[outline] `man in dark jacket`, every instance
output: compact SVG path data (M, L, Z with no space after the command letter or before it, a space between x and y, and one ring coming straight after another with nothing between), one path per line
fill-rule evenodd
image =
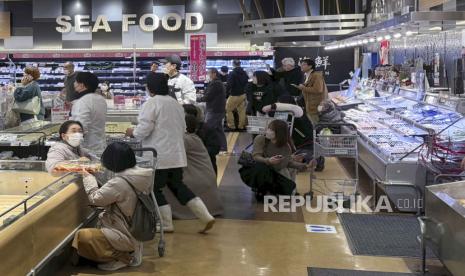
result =
M226 138L223 127L223 121L225 114L226 99L225 94L225 89L223 84L219 78L219 73L217 69L213 68L208 70L208 74L210 81L206 89L204 96L197 101L202 102L206 102L206 106L205 119L204 121L206 126L211 129L215 132L216 139L220 145L220 150L227 151L227 143ZM216 172L216 163L214 166Z
M227 91L229 95L226 105L226 114L227 124L230 129L235 129L235 125L233 111L237 110L239 120L237 129L244 130L246 122L246 102L245 87L248 82L248 75L243 69L239 60L233 60L233 66L234 68L228 77L227 86Z
M293 97L298 97L302 95L301 91L297 88L292 85L297 85L302 84L304 79L304 75L299 67L295 65L295 60L289 57L282 60L282 71L273 71L273 75L276 81L278 81L282 84L284 89Z

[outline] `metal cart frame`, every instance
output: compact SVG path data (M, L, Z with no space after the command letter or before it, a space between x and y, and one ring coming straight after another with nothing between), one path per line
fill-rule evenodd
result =
M326 181L342 181L345 183L348 181L354 183L354 194L358 194L359 177L358 164L359 166L358 157L358 135L355 125L346 123L334 123L330 124L316 124L313 131L314 153L314 159L321 157L334 157L349 158L353 159L355 167L355 179L322 179L326 184ZM313 191L314 181L317 180L313 170L310 172L310 188L309 192L304 194L313 198ZM342 132L339 134L323 135L319 132L325 128L338 128Z
M275 111L273 117L265 116L247 116L248 120L247 133L258 135L265 134L268 125L271 121L278 120L286 121L288 123L289 127L290 134L292 134L294 123L294 115L292 112L282 111Z

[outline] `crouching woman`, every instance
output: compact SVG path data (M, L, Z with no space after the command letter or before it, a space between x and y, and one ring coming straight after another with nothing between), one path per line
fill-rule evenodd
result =
M99 187L96 179L93 175L83 172L83 182L90 204L105 209L99 215L96 228L81 229L76 234L72 244L78 255L92 261L99 263L98 268L102 270L113 271L128 266L139 266L142 261L142 242L137 241L130 233L126 218L132 218L138 198L134 189L146 193L150 193L152 170L136 167L136 159L133 151L126 143L113 143L106 148L101 158L103 166L107 169L115 173L115 177L106 182L103 186Z
M302 172L312 166L295 161L295 156L293 156L293 151L289 137L288 124L280 120L274 120L269 124L265 135L259 135L254 139L252 157L255 162L248 166L244 166L239 170L241 177L245 184L251 187L256 194L257 199L261 200L268 192L275 195L294 195L296 186L291 169L296 169Z

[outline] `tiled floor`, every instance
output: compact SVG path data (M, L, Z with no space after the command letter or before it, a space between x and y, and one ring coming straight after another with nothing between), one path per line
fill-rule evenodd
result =
M200 228L196 220L175 221L175 233L166 235L167 248L165 257L159 258L155 251L155 244L152 242L145 245L143 266L136 268L128 268L114 273L114 275L238 275L288 275L307 276L307 267L319 267L396 272L408 272L418 270L419 260L379 257L353 256L348 246L344 233L336 215L332 213L310 213L303 209L291 214L263 213L263 206L256 203L250 189L241 183L237 170L237 156L242 148L250 142L250 138L245 134L229 134L228 140L233 143L237 141L229 150L232 154L218 157L220 186L219 187L225 210L224 218L218 219L212 232L207 235L200 235L195 232ZM328 158L325 171L317 174L317 178L343 178L347 177L338 160ZM68 265L58 275L104 275L109 274L90 267L72 267ZM320 234L306 233L305 223L335 225L338 234ZM309 174L300 174L297 180L299 193L304 193L308 191ZM316 186L315 190L335 190L336 186L329 184L325 186Z

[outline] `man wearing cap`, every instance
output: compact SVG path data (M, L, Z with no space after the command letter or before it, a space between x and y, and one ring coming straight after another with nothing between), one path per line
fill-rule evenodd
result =
M168 84L170 95L176 99L180 104L196 104L196 91L195 86L192 80L178 71L181 69L181 58L177 55L172 55L161 61L165 63L164 71L169 77Z

